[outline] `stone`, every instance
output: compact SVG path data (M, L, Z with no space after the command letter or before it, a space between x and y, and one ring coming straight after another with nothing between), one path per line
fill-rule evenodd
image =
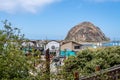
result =
M109 41L109 37L108 39L103 32L102 33L101 29L90 22L83 22L73 27L68 33L65 39L66 40L74 41L79 42L98 42Z

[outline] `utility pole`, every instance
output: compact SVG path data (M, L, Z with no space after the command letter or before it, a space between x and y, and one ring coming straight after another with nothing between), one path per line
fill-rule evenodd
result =
M46 73L47 77L46 75L46 80L50 80L50 58L49 49L47 49L46 52L45 57L46 55L45 59L46 57Z
M76 70L76 72L74 72L74 80L79 80L79 74Z

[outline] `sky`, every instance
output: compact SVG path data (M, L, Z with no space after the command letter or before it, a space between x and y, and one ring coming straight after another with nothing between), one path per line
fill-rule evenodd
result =
M48 39L60 40L65 38L69 30L76 25L82 22L87 21L88 21L99 27L104 33L105 35L111 39L119 39L120 41L120 0L0 0L0 21L5 20L7 19L10 23L11 21L12 26L21 29L21 32L26 35L25 36L26 38L35 40ZM1 24L0 22L0 26L3 26L2 22Z

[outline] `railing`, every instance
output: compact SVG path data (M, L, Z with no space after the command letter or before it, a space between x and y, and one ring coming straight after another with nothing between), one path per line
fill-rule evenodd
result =
M116 80L120 79L120 65L118 65L104 70L99 71L90 75L91 76L84 77L80 77L79 80Z

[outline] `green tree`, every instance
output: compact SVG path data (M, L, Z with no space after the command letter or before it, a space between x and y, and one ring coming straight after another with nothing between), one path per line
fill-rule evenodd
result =
M65 59L65 64L63 69L67 72L71 73L72 75L74 71L78 71L79 72L81 76L90 74L94 72L95 72L95 70L96 66L97 66L99 65L101 69L104 69L112 67L116 65L120 64L120 48L119 46L117 47L106 47L95 49L94 50L88 49L80 51L76 57L69 57L66 61Z
M35 70L30 61L32 61L26 57L21 49L21 43L26 39L24 39L24 35L20 33L20 29L16 28L14 28L10 25L12 24L7 22L9 21L6 20L4 21L3 22L4 26L2 30L0 30L0 64L1 62L0 67L0 80L24 80L28 79L29 80L34 76L30 75L30 70L35 71Z

